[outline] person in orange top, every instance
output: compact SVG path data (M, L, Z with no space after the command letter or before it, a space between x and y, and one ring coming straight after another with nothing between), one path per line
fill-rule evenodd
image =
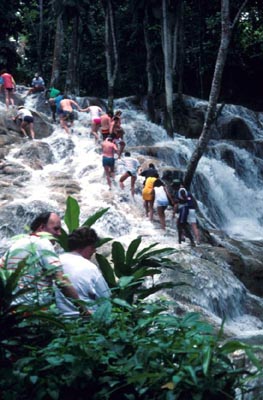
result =
M14 106L14 93L16 88L16 84L14 79L12 75L7 72L5 69L0 72L0 91L3 85L5 92L5 101L7 109L9 108L9 104L10 105Z

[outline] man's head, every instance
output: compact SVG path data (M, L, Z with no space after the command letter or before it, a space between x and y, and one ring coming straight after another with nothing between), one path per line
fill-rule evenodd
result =
M96 246L98 242L99 238L95 230L89 227L84 226L74 230L73 232L69 234L68 239L68 245L69 251L76 251L81 254L84 258L89 259L93 255L96 250Z
M59 216L55 213L51 212L43 212L36 217L31 224L30 228L31 228L32 232L36 233L39 232L45 232L49 233L55 237L59 237L61 234L61 220Z

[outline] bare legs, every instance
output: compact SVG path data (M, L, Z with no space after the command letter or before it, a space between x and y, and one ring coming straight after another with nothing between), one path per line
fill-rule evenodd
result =
M161 226L161 227L164 231L166 228L165 215L165 211L166 207L162 206L157 206L157 211L159 218Z
M5 93L5 103L8 110L9 106L10 105L14 106L13 90L7 90L6 88Z
M34 139L35 137L35 131L34 133L33 122L29 123L25 121L24 120L21 124L20 128L25 137L27 137L26 129L25 129L28 125L29 129L31 138Z
M149 217L149 218L152 223L153 219L153 208L154 200L145 200L144 204L146 212L146 216Z
M135 193L135 188L136 176L131 175L129 172L125 172L121 177L119 181L121 189L124 189L124 183L123 183L126 179L130 177L131 179L131 193L133 198Z
M91 132L90 132L93 136L94 134L95 140L95 142L98 142L99 136L98 132L100 125L96 123L92 122L91 127Z
M104 168L106 176L107 182L109 186L110 190L111 188L112 183L111 181L112 177L114 180L115 175L114 173L114 169L111 168L113 167L108 166L104 166Z

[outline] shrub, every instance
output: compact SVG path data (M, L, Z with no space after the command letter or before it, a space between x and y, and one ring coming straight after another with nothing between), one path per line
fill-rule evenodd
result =
M211 326L201 320L198 314L190 313L181 319L170 314L171 304L164 302L146 303L140 302L132 306L119 298L112 301L106 299L89 320L70 320L63 331L54 332L53 337L46 346L27 350L28 354L14 362L11 381L17 399L68 399L83 400L88 398L96 400L101 399L115 400L119 399L168 400L172 399L185 400L219 400L234 399L236 387L244 389L245 379L251 374L244 369L237 369L229 357L230 353L238 349L245 350L258 369L257 361L250 355L251 347L236 341L230 341L221 345L221 337L215 334ZM2 396L4 400L10 399L7 389L2 383Z

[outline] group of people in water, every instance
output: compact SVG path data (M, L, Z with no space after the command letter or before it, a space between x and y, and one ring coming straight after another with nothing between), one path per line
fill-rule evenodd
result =
M124 136L125 132L122 126L121 118L122 112L118 109L114 114L110 111L103 111L101 107L95 104L90 105L85 108L81 108L79 104L74 100L65 95L59 90L53 87L46 90L43 78L37 73L32 80L31 87L27 92L25 96L43 91L46 102L50 106L53 122L56 122L56 117L58 114L61 127L69 134L73 132L74 114L74 108L81 112L89 112L91 121L90 130L90 134L93 135L97 144L101 143L102 155L102 164L104 169L107 183L111 191L113 181L115 184L115 163L117 158L122 160L123 172L119 179L119 187L124 190L124 182L129 178L131 183L131 194L134 198L135 190L135 185L138 174L145 178L143 185L142 195L146 216L151 221L153 221L154 205L156 205L157 212L162 230L166 230L165 211L168 206L173 206L173 217L178 214L177 222L178 236L178 242L180 243L185 240L185 236L189 238L192 246L200 242L200 234L197 226L196 215L197 203L193 195L184 188L182 183L176 192L176 196L172 196L164 182L160 179L159 174L154 165L150 163L148 168L143 171L137 159L131 156L130 152L124 152L125 146ZM12 118L15 121L19 120L21 131L26 138L27 136L26 128L29 128L29 132L32 139L36 138L33 125L34 119L31 111L24 106L19 106L16 111L16 116ZM4 87L7 107L14 106L14 100L15 82L13 76L3 69L0 73L0 91L2 86Z

